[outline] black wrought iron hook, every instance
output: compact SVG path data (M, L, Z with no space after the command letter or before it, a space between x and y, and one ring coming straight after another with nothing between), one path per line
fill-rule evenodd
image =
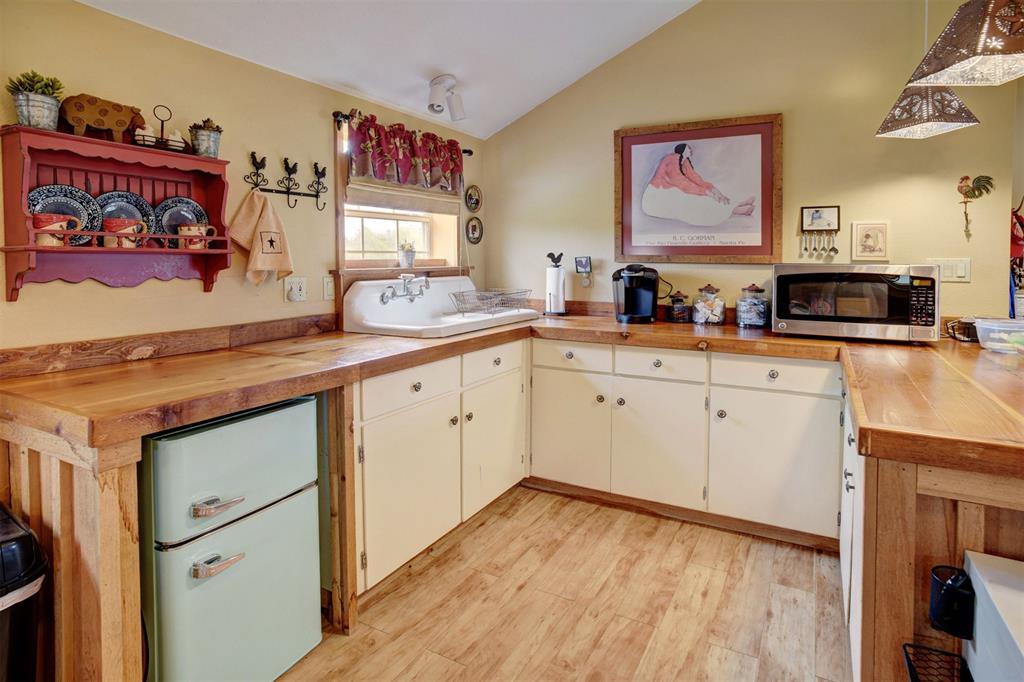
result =
M293 178L298 169L298 162L289 164L289 157L283 158L283 165L285 176L277 181L277 185L283 189L286 196L286 202L289 208L295 208L298 204L298 197L292 203L292 193L300 188L300 183Z
M323 180L327 174L327 166L320 167L318 163L314 161L313 166L313 172L316 179L306 187L314 194L315 205L320 212L326 209L326 203L321 207L319 196L327 191L327 187Z
M313 164L315 180L308 185L309 193L298 191L302 185L295 178L299 166L298 162L291 162L288 156L284 158L282 164L285 175L275 182L280 189L271 189L266 186L270 183L263 171L266 166L266 156L258 157L255 152L250 152L250 160L253 170L244 176L243 180L255 190L267 193L281 194L286 196L286 202L289 208L296 208L299 197L313 198L318 211L324 211L328 205L320 203L320 196L326 193L328 187L324 181L328 170L326 166L322 167L317 163Z

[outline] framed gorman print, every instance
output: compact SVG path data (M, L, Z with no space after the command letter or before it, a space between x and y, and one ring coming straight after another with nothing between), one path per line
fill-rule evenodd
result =
M782 114L767 115L615 130L614 137L615 169L615 222L616 262L768 263L781 262L782 178Z

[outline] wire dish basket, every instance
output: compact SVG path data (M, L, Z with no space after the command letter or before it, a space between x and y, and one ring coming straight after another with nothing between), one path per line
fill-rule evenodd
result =
M528 308L527 300L532 290L528 289L483 289L453 292L449 295L454 304L457 313L466 314L473 313L494 314Z

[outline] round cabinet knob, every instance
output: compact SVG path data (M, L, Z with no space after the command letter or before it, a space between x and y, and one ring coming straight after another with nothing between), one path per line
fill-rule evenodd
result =
M722 419L726 418L727 414L728 413L724 410L719 409L716 413L716 416L721 419Z
M849 492L855 489L855 486L853 485L847 480L845 483L845 488L846 492Z
M626 402L625 399L620 397L616 400L616 404L619 406L624 406Z
M458 416L454 416L450 418L449 422L451 426L455 426L458 424L459 420Z
M472 421L474 416L472 412L468 412L465 416L466 421L468 422Z
M411 387L414 392L420 392L422 389L422 384L421 382L417 382L411 385Z
M702 351L706 351L709 347L709 342L704 340L701 340L697 345L698 349Z
M570 360L574 358L574 354L572 351L568 351L563 355L566 359Z
M605 396L598 394L596 397L596 402L601 403L605 402Z
M502 361L500 356L493 359L493 365L496 366L500 366Z
M770 380L774 380L778 378L779 374L778 370L774 369L770 369L768 373L768 377Z
M852 433L847 435L847 443L849 446L853 446L855 442L855 438Z
M659 359L655 359L653 363L654 368L659 368L663 366L663 362Z

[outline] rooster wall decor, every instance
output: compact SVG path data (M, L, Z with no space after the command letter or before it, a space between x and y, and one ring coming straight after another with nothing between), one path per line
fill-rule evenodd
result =
M992 177L985 175L978 175L972 180L970 176L965 175L961 177L957 186L957 190L963 197L960 202L964 208L964 222L965 235L970 239L970 220L968 210L969 203L986 195L992 192L994 186Z

